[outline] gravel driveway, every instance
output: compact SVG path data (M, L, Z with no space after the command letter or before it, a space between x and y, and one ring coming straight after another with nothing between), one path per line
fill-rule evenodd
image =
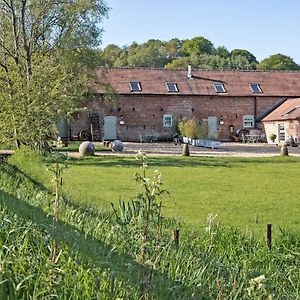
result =
M221 147L218 149L212 149L201 147L193 146L189 146L190 154L193 156L228 156L251 157L261 157L280 156L280 147L275 145L270 145L263 143L249 143L245 144L239 143L221 143ZM133 155L140 149L149 155L161 155L178 156L182 155L182 145L175 145L172 143L130 143L124 142L124 152L114 153L109 152L95 153L98 155L114 155L118 154L123 155L129 154ZM300 147L288 147L290 157L291 156L300 156Z

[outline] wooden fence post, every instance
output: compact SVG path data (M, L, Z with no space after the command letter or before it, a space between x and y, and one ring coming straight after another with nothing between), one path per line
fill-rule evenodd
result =
M267 228L266 239L267 245L270 251L272 247L272 224L267 224Z
M178 251L179 245L179 229L176 229L172 231L172 239L174 242L176 248Z

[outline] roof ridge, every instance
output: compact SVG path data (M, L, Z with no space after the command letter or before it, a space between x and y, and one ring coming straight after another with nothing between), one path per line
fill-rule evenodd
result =
M245 73L300 73L300 70L241 70L243 69L235 70L222 70L224 69L216 70L215 70L194 68L193 67L192 71L205 72L212 72L218 73L223 72L227 73L231 72L238 73L240 72ZM166 72L170 71L174 72L179 71L177 72L187 71L187 67L186 69L171 69L155 67L135 67L125 66L113 67L99 66L98 69L117 70L149 70L166 71Z

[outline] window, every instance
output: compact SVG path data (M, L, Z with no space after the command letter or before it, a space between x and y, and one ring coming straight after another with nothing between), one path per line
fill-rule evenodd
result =
M243 118L243 128L253 128L254 126L254 116L252 115L244 115Z
M131 81L133 82L129 82L129 86L132 92L138 92L142 91L141 85L140 82L136 81Z
M285 112L282 116L284 116L290 114L295 111L299 109L300 107L300 106L296 106L292 108Z
M173 82L166 82L166 85L168 92L177 92L179 91L178 88L177 84Z
M216 92L219 93L226 93L226 91L225 87L223 83L214 83L214 87Z
M259 84L250 84L251 91L254 93L263 93L263 92Z
M166 127L172 127L172 115L167 114L163 116L163 126Z
M278 131L279 141L285 141L285 131L284 124L278 124Z

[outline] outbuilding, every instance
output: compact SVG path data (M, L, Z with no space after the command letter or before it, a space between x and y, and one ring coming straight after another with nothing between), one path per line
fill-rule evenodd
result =
M220 140L233 140L236 132L240 129L255 129L263 131L261 119L289 98L300 98L300 72L227 71L216 71L192 70L189 66L188 70L146 69L142 68L101 68L97 70L93 93L81 103L86 109L73 115L73 119L69 123L69 134L71 139L80 136L85 136L94 140L109 140L120 139L124 141L159 140L171 140L177 129L178 122L183 118L189 119L194 118L200 122L204 120L215 120L213 126L217 131Z
M262 120L267 138L268 143L272 143L281 144L287 142L293 142L298 143L300 139L300 97L295 99L288 99L264 118ZM272 134L275 138L272 142Z

